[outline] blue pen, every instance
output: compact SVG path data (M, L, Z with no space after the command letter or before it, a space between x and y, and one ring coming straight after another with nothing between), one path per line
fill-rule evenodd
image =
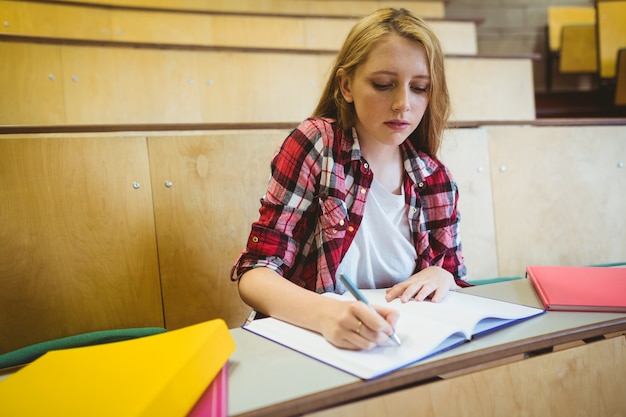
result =
M347 288L352 295L358 300L366 304L370 309L378 314L374 308L351 280L344 274L340 274L340 279ZM401 341L394 331L394 333L390 337L397 345L401 345Z

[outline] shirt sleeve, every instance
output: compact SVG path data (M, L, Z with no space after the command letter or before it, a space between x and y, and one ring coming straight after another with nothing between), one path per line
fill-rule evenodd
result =
M267 267L284 276L294 266L301 246L311 232L313 216L307 214L312 210L315 210L316 190L320 171L318 163L321 154L319 137L320 133L311 122L305 121L287 137L271 161L271 175L266 193L261 200L258 220L253 223L246 247L233 267L231 279L236 280L247 270L261 266Z

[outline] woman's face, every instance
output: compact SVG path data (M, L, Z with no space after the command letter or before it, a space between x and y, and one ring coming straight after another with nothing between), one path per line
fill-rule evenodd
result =
M420 44L397 35L392 34L380 40L373 46L365 62L359 65L351 79L344 73L338 73L341 92L345 100L354 104L356 112L356 129L360 141L366 141L372 145L374 140L380 144L398 146L417 128L423 116L428 104L430 81L429 65L424 48Z

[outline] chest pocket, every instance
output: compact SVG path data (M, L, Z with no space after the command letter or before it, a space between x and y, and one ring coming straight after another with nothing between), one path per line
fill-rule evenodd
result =
M327 240L345 237L344 236L349 222L347 209L344 201L338 198L328 196L324 199L320 199L319 201L321 213L320 220L321 231Z

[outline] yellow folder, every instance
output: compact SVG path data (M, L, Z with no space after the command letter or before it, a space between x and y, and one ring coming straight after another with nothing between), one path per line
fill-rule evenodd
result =
M49 352L0 383L0 415L16 417L27 416L71 417L76 416L106 417L117 416L185 416L191 409L227 361L236 346L224 321L216 319L165 333L121 342Z

